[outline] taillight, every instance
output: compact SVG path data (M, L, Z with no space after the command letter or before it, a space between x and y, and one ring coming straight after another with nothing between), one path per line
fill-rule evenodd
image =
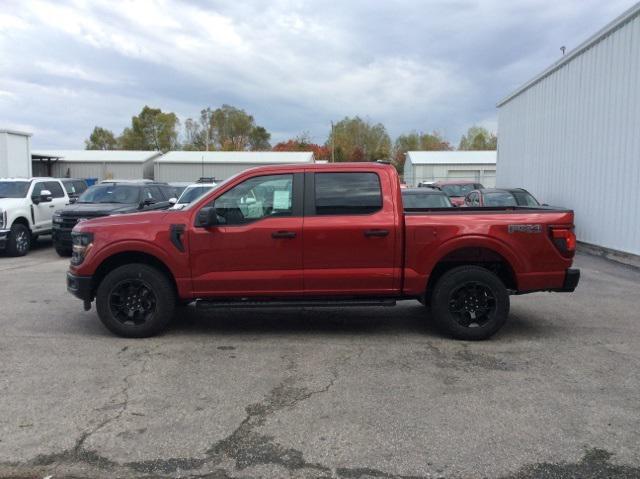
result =
M551 227L550 229L552 241L558 249L563 255L571 257L575 253L576 245L576 237L572 227Z

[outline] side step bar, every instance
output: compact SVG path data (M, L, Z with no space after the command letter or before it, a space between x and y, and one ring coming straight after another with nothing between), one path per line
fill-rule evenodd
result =
M396 300L385 298L377 299L374 298L370 299L320 300L312 300L308 299L300 300L276 300L272 301L264 300L242 300L228 301L206 300L201 299L196 301L196 308L201 310L216 309L245 308L285 308L289 307L293 308L316 307L364 307L381 306L388 307L396 305Z

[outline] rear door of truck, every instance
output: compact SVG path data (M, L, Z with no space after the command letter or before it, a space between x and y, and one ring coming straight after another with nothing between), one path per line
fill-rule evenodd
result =
M391 180L386 170L357 168L351 170L341 168L328 171L310 169L305 174L304 259L304 286L306 295L390 295L398 292L399 285L397 279L399 264L400 239L397 225L398 219L392 195L386 194L391 188Z

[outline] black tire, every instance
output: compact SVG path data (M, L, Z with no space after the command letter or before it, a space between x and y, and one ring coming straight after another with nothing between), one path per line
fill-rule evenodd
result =
M54 245L56 253L61 257L70 257L72 254L72 249L58 244Z
M25 225L18 223L12 225L7 240L6 251L9 256L19 257L20 256L24 256L29 252L31 245L30 231Z
M156 335L165 329L173 317L176 304L176 297L173 285L165 273L147 265L135 263L119 267L107 274L98 287L96 297L96 306L99 317L103 324L113 333L120 336L130 338L142 338Z
M431 308L437 325L443 332L457 339L468 340L481 340L489 338L497 332L505 323L508 316L510 305L509 295L506 288L498 276L484 268L476 266L460 266L447 271L437 282L431 298Z

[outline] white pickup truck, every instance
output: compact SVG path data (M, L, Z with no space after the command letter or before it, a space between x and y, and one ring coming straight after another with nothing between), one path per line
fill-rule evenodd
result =
M40 234L49 234L52 229L52 217L55 210L63 208L69 201L69 197L61 181L53 178L0 178L0 250L5 250L8 255L15 256L22 256L28 253L32 243Z

